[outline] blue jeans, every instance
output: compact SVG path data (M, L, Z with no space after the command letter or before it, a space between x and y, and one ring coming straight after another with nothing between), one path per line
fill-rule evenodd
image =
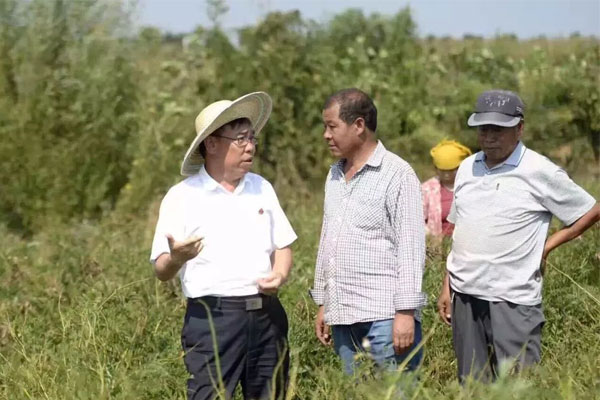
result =
M410 349L401 355L396 355L393 348L393 337L392 333L393 323L393 319L379 321L358 323L350 325L336 325L332 326L332 333L335 351L340 357L344 365L344 371L349 375L353 374L356 365L355 356L357 352L366 352L363 346L363 339L367 338L370 344L370 354L375 363L381 368L390 371L395 371L398 367L422 340L422 334L421 323L415 319L415 327L414 342ZM419 366L423 356L423 347L410 359L406 366L406 370L413 371Z

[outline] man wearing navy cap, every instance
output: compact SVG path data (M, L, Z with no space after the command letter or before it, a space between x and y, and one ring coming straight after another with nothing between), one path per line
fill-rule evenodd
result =
M511 362L517 369L540 361L541 331L545 320L542 308L542 266L549 253L557 247L580 235L600 219L600 207L594 198L569 178L565 171L543 156L525 147L521 140L523 132L525 107L518 95L510 91L492 90L481 94L477 100L475 112L469 117L468 126L477 127L480 151L464 160L458 170L455 183L454 199L448 220L455 224L452 248L447 260L447 270L438 304L438 311L444 322L452 325L454 347L458 363L458 374L461 381L468 376L485 381L494 380L500 363ZM564 228L547 237L550 221L553 215L563 222Z

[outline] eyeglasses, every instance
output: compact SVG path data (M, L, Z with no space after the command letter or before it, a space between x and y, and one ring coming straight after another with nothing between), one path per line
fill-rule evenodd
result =
M254 145L256 145L258 140L257 139L253 132L249 133L251 134L245 135L241 135L237 137L234 138L222 135L218 135L214 134L211 136L214 136L231 140L236 146L241 147L245 147L250 141Z

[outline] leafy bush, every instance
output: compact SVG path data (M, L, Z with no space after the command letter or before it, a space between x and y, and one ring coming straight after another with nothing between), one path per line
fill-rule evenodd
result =
M411 162L424 180L432 171L427 150L442 137L457 138L476 150L475 134L464 125L479 91L497 87L519 91L527 105L525 141L528 145L548 155L571 170L597 174L600 143L599 41L592 38L518 40L509 34L492 39L419 39L408 8L393 16L365 15L360 10L349 10L322 24L304 20L298 11L270 13L256 25L239 30L237 42L220 29L218 21L227 8L219 1L209 2L209 12L216 24L184 36L164 35L152 27L130 32L130 12L125 3L59 0L22 2L15 0L1 0L0 5L0 129L3 139L0 149L0 177L5 184L0 203L2 219L11 228L26 234L59 221L103 216L117 204L126 212L144 209L178 179L179 163L194 134L193 117L208 103L258 90L265 90L274 98L274 112L259 141L256 169L281 188L303 196L320 187L331 160L322 139L321 106L327 97L340 88L356 86L371 94L379 110L378 134L386 146Z

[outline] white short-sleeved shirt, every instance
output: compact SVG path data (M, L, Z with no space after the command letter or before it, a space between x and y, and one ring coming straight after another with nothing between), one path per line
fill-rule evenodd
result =
M186 262L179 272L184 294L189 299L208 295L221 296L240 296L258 293L256 281L268 275L271 270L271 255L273 251L290 245L297 237L279 204L276 194L268 181L256 174L247 173L233 192L229 192L214 180L202 166L199 173L184 180L170 189L162 201L152 247L150 260L153 264L161 254L170 252L166 234L170 234L178 241L184 240L194 235L204 237L204 247L198 256Z
M452 248L447 260L447 268L452 289L489 301L507 301L518 304L535 305L541 303L542 285L540 263L552 214L566 225L571 225L595 205L595 199L571 180L565 172L545 157L519 143L509 158L503 163L492 168L486 166L484 152L479 152L462 161L456 176L453 205L448 220L455 223Z

